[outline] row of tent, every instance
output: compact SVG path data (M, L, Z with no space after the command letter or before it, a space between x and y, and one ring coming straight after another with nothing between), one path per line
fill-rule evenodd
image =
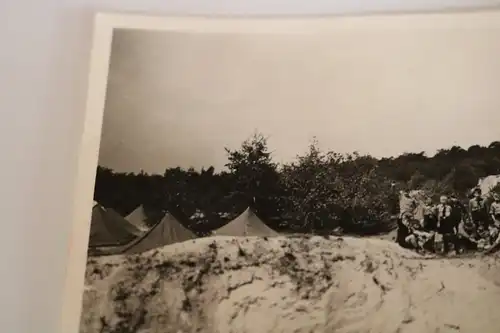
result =
M135 254L172 244L199 238L193 232L185 227L171 214L167 212L156 224L149 228L146 223L146 215L142 206L140 206L124 218L114 210L105 208L96 202L94 202L90 227L89 248L89 255ZM248 207L243 213L233 220L213 232L215 235L228 236L275 236L279 234L267 225Z
M94 201L90 230L89 245L89 255L134 254L143 252L168 245L198 238L193 232L185 227L171 214L167 212L157 223L150 228L146 223L146 215L142 205L137 208L125 218L112 209L108 209ZM275 236L279 234L267 225L248 207L240 216L218 229L214 230L214 235L231 236ZM478 185L485 195L495 186L500 183L500 175L493 175L479 179ZM421 210L416 210L416 215L421 214ZM418 195L420 191L414 191L413 195Z

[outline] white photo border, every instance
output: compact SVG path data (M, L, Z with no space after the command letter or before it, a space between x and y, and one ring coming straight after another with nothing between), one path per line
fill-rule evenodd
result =
M105 103L106 91L113 33L114 29L127 29L151 31L175 31L205 33L300 34L312 34L343 29L355 29L362 22L364 30L368 27L387 29L401 29L407 24L413 29L461 29L487 27L500 27L500 11L496 9L438 12L377 14L369 15L347 16L259 17L244 16L238 17L215 16L211 17L201 16L160 16L129 14L106 13L102 12L95 15L92 47L88 80L88 88L83 130L79 151L77 172L74 197L73 214L66 268L66 273L60 322L60 333L77 333L79 328L84 288L84 280L93 196Z

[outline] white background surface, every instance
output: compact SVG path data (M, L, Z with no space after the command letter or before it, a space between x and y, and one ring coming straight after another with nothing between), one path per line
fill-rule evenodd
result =
M31 333L59 332L59 318L72 211L73 180L75 173L85 103L88 60L90 46L92 17L95 10L137 11L158 14L337 14L383 11L404 11L480 7L500 5L500 0L404 0L363 1L343 0L301 0L211 0L109 0L105 1L65 0L2 0L0 4L0 106L2 117L0 127L2 160L0 178L2 223L0 247L1 272L0 277L0 326L2 332Z

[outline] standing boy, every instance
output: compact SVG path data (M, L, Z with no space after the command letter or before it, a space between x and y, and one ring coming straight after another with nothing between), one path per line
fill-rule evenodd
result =
M440 196L440 203L437 207L437 229L438 233L442 235L443 239L443 249L445 253L449 251L453 248L455 248L455 225L453 219L452 211L452 207L449 202L448 198L445 196Z
M469 215L471 220L474 224L476 228L479 235L483 235L486 229L487 225L487 218L485 201L482 197L482 192L480 188L477 187L473 189L473 198L469 202Z

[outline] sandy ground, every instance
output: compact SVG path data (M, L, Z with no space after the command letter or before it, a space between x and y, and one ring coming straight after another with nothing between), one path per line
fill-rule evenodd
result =
M373 239L305 237L237 238L219 236L180 243L139 255L92 258L88 264L80 333L187 333L196 332L219 333L303 333L335 332L340 333L415 333L440 332L498 333L500 329L500 271L493 257L477 259L433 259L422 257L385 240Z

